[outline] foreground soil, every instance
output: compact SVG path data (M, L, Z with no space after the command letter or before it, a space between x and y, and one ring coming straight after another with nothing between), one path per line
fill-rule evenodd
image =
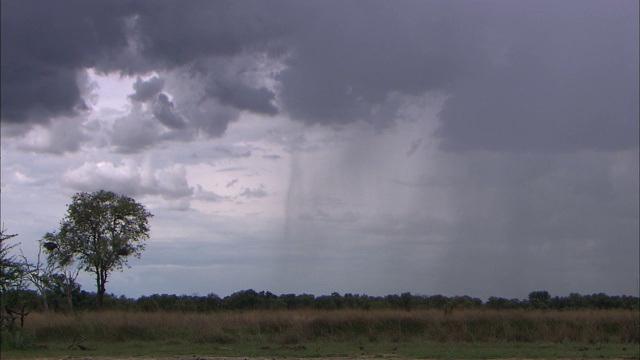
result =
M48 360L275 360L279 359L294 360L356 360L379 359L408 360L413 360L414 358L403 357L394 355L366 355L364 356L342 357L322 357L314 358L292 357L219 357L180 356L160 357L91 357L77 356L55 357L7 357L4 359L25 360L31 360L35 359ZM493 359L512 360L547 360L547 358L527 358L508 357L506 358L495 358ZM590 358L581 357L554 358L548 358L549 359L561 360L578 359L582 360ZM626 358L597 358L599 359L620 360L639 359L640 357L630 357ZM436 359L420 358L420 360L434 360Z

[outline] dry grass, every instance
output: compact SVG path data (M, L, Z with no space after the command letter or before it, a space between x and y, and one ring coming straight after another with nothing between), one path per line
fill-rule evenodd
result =
M446 315L437 310L425 310L408 312L397 310L344 310L334 311L304 310L286 311L275 311L220 312L212 313L152 312L124 312L118 311L88 312L72 315L35 313L28 316L25 330L33 332L39 341L64 341L79 336L95 341L119 342L124 341L170 341L190 343L231 343L239 341L267 341L282 344L293 344L305 341L349 341L365 339L370 342L383 341L395 342L416 339L439 342L529 342L533 341L560 342L566 341L587 343L602 342L640 343L639 313L621 310L548 312L515 310L511 311L469 310Z

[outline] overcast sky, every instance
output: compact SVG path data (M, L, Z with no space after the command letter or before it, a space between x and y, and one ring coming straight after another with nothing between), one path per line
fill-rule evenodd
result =
M129 261L133 268L111 275L106 291L131 297L158 293L227 295L243 289L322 295L334 292L379 295L398 293L519 297L540 289L562 297L572 292L638 295L639 269L639 38L637 1L348 1L67 1L2 0L1 5L1 215L8 232L16 233L26 256L35 260L37 241L47 232L56 230L73 193L104 189L134 197L153 213L150 238L142 259ZM93 279L88 275L79 278L85 290L95 291Z

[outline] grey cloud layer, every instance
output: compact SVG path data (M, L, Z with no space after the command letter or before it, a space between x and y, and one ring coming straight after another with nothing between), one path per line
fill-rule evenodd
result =
M76 81L76 71L81 68L97 66L123 51L127 44L123 22L128 11L122 6L124 2L87 2L79 1L55 2L23 1L8 1L1 4L2 55L1 110L2 121L19 122L27 120L47 120L49 116L64 115L72 115L85 107L81 92Z
M99 71L133 74L180 69L192 75L183 81L199 83L201 91L187 99L174 95L174 104L160 93L167 85L157 78L136 84L133 101L155 101L154 116L171 130L191 126L213 135L222 135L239 110L271 115L283 112L304 123L343 124L362 119L386 127L394 121L394 113L380 117L392 94L416 95L434 91L450 95L440 115L441 123L437 133L445 149L456 151L479 149L526 151L571 151L585 149L619 150L638 146L638 3L634 1L599 2L595 1L464 2L460 1L347 2L329 1L218 1L64 1L52 2L7 0L2 2L2 122L49 122L52 117L79 114L89 109L76 79L77 70L92 67ZM253 59L254 68L266 60L282 63L282 69L264 75L277 84L275 88L251 81L245 74L252 70L237 66L241 58ZM230 74L216 70L234 68ZM211 68L211 59L219 63Z
M136 101L143 102L149 101L159 94L162 90L164 86L165 81L157 76L155 76L150 79L146 81L144 81L139 77L133 85L135 92L134 94L129 95L129 98Z

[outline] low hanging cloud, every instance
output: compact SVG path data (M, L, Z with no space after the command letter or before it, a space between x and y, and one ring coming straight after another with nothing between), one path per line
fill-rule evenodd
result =
M155 76L144 82L139 76L133 85L134 93L128 97L135 102L145 103L150 102L153 116L165 126L171 129L181 129L185 128L186 124L185 120L176 111L174 102L170 100L168 95L162 92L165 84L165 80Z
M176 112L174 103L170 100L166 94L161 93L157 97L153 104L153 115L164 125L172 129L183 129L186 125L185 120Z
M218 99L221 103L229 105L241 110L246 110L260 114L275 115L279 112L277 108L273 103L275 100L275 93L263 87L259 88L253 88L241 83L233 83L225 82L223 83L218 83L213 86L206 89L207 94Z
M24 151L55 154L59 155L80 150L82 143L90 138L76 119L63 119L55 122L48 127L40 125L32 127L30 131L26 133L18 144L18 148Z
M235 197L257 198L262 198L267 196L270 194L266 191L265 186L261 184L260 187L254 188L246 188L239 194Z
M329 213L319 209L316 209L316 211L312 213L307 212L303 212L299 214L298 219L305 221L314 221L334 223L353 223L358 221L360 217L356 212L347 211L340 213Z
M134 90L135 90L134 94L129 95L129 98L135 101L142 102L146 102L158 96L163 89L165 81L157 76L155 76L144 82L139 76L133 86Z
M227 201L231 200L230 196L225 196L217 194L216 192L204 189L200 184L196 184L194 194L194 200L200 200L210 202L215 202L213 203Z
M109 135L111 143L117 152L128 153L135 153L153 146L161 137L161 130L159 124L152 117L139 112L134 112L126 116L121 117L115 120L112 127L109 131Z
M142 166L128 160L124 160L119 164L108 162L86 162L79 167L66 172L62 179L63 185L77 191L91 192L104 189L131 196L137 196L154 195L169 199L175 199L189 197L194 193L194 189L188 185L186 178L186 171L183 166L179 165L158 169L153 169L149 166Z

